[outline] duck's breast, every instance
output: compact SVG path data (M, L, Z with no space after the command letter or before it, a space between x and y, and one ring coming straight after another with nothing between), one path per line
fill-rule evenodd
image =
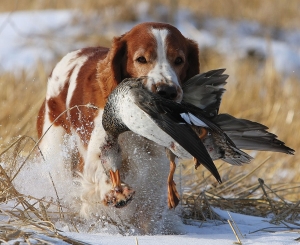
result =
M161 129L158 125L159 122L155 122L153 118L141 109L134 103L133 99L130 96L126 97L126 96L120 101L119 108L119 113L120 117L125 125L133 132L142 136L150 140L151 140L160 145L168 148L172 151L179 157L184 158L189 158L192 156L188 152L183 149L176 141Z

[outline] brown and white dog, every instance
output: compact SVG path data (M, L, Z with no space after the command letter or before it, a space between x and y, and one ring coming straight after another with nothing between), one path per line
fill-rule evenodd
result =
M81 172L82 192L80 196L83 203L81 213L86 214L91 201L98 202L103 201L112 188L112 181L107 174L103 164L105 153L100 147L106 136L102 123L102 114L107 98L114 88L125 78L149 76L147 87L152 92L176 101L181 101L182 97L181 84L193 76L199 73L199 64L198 47L195 42L183 36L178 29L168 24L158 23L143 23L136 26L131 30L120 37L113 38L111 49L102 47L86 48L67 54L56 66L50 75L48 81L46 98L39 112L37 123L38 137L42 136L54 121L53 125L43 137L40 147L46 159L55 156L60 150L64 134L75 134L79 157L79 162L74 169ZM75 106L92 104L101 110L85 107L79 107L69 110ZM121 161L109 156L105 161Z

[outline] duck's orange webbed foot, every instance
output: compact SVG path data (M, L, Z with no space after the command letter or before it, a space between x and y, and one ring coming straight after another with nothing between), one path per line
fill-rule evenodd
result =
M110 170L110 177L112 182L112 186L113 186L112 190L107 193L105 198L104 200L104 204L108 206L112 206L117 208L121 208L126 206L132 199L134 194L135 194L135 191L127 185L123 183L121 183L120 178L119 170L114 171Z

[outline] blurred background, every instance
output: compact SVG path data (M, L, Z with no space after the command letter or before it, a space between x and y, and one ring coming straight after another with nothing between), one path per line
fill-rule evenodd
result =
M48 75L54 66L66 53L79 48L90 46L109 46L113 37L125 33L138 23L146 21L168 22L176 26L185 36L198 42L200 49L201 72L219 68L227 68L226 73L230 75L221 107L221 112L226 112L238 117L257 121L268 126L271 132L275 134L290 147L296 150L295 156L289 156L277 153L265 153L249 152L256 158L250 165L232 168L228 167L222 169L223 180L229 179L240 174L244 176L256 167L261 165L254 175L250 175L242 181L247 184L256 183L259 176L270 183L279 185L286 198L293 200L299 199L300 170L299 166L300 134L300 125L300 0L229 0L225 1L221 0L155 0L151 1L95 0L1 0L0 13L0 152L20 135L27 135L37 139L35 124L37 113L45 96ZM185 175L194 174L195 170L184 165L181 170ZM192 188L194 178L200 179L196 176L188 178L186 185ZM265 164L260 164L269 157ZM204 173L198 170L197 175ZM289 185L288 190L284 185Z

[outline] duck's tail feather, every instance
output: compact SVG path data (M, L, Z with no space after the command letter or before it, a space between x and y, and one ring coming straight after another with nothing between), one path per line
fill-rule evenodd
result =
M266 126L259 123L244 119L238 119L228 114L220 114L212 120L226 133L229 138L233 141L237 148L241 149L250 150L267 151L280 152L288 154L294 154L294 150L285 145L285 143L277 139L277 136L267 131L268 128Z

